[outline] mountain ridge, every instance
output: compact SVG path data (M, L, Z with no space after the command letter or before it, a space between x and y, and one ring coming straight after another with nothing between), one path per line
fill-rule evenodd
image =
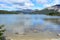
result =
M26 14L39 14L52 15L52 14L55 15L60 16L60 4L56 5L46 8L42 10L37 10L39 9L34 10L30 9L25 9L13 11L10 11L0 10L0 14L21 14L19 13Z

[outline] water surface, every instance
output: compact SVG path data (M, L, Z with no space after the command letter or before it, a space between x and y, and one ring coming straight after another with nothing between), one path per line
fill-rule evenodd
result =
M42 31L44 31L48 30L52 32L53 31L57 33L60 33L60 25L53 23L54 22L44 20L44 19L49 18L56 18L60 19L60 17L56 16L52 16L42 15L35 14L37 15L33 14L35 15L25 14L17 14L19 15L13 14L0 14L0 24L4 24L7 30L12 33L16 32L20 32L20 33L24 31L24 29L32 28L30 29L34 30L32 29L37 29L39 32L41 28Z

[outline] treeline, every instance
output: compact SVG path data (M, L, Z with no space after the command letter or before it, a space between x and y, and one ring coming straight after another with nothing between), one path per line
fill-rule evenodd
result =
M45 10L36 10L30 13L33 14L41 14L53 16L60 16L60 12L53 10L43 9Z
M14 11L10 11L0 10L0 14L18 14L18 12Z
M49 13L48 14L48 15L53 16L60 16L60 13L58 12L51 12Z
M60 13L56 11L52 10L49 10L46 9L42 10L35 10L31 12L19 11L6 11L0 10L0 14L39 14L40 15L41 14L53 16L60 16Z

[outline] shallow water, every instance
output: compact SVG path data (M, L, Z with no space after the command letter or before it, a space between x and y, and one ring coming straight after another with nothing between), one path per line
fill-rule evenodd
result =
M19 15L13 14L0 14L0 24L4 24L6 28L7 31L11 33L20 32L18 33L23 33L25 31L23 30L27 30L26 29L30 31L37 30L39 33L40 31L45 32L47 30L51 32L53 32L60 33L60 25L53 23L54 22L44 20L44 19L49 18L56 18L60 19L60 17L56 16L52 16L42 15L35 14L37 15L33 14L35 15L25 14L17 14Z

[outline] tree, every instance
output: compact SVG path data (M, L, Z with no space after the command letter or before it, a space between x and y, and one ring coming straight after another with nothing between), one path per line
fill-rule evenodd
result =
M3 28L4 26L5 25L1 25L0 28L0 40L4 40L3 33L4 35L5 29Z
M60 16L60 13L58 12L51 12L49 13L48 14L48 15L53 16Z

